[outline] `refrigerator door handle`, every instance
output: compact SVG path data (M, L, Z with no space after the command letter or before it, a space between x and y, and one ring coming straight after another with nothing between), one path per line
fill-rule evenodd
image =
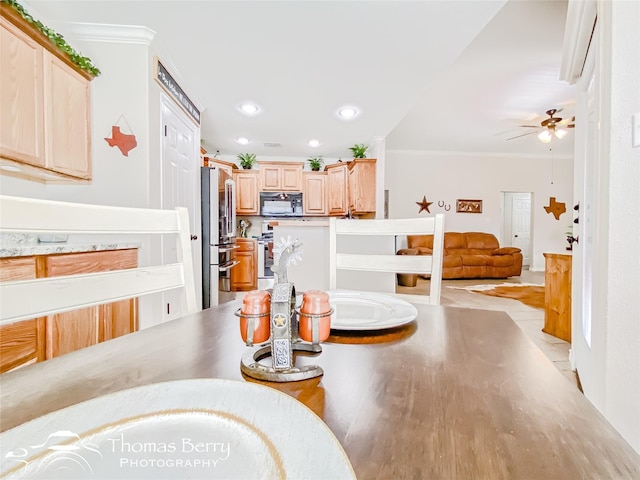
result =
M228 178L225 182L225 205L227 224L226 229L229 237L236 237L236 207L235 182Z

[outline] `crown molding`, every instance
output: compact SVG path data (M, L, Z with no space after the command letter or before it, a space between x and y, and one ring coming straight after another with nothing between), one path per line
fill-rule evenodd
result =
M119 25L88 23L70 23L68 27L69 32L75 39L96 42L150 45L155 36L156 32L148 27L142 26Z
M521 159L548 159L550 154L534 154L512 153L471 152L457 151L439 151L417 150L387 149L386 154L416 155L424 155L444 157L457 157L464 156L469 157L492 158L508 158L512 159L516 158ZM553 160L562 159L573 160L573 155L561 154L553 154Z

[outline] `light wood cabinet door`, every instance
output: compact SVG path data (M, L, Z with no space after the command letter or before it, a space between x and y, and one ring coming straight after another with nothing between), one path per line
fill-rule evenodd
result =
M327 172L303 172L303 214L306 216L327 216L327 190L326 186L327 180Z
M298 192L302 191L302 173L304 164L299 162L259 162L260 167L261 183L260 187L262 191L293 191Z
M236 215L259 215L259 171L243 170L237 170L233 172L233 178L236 184Z
M253 239L244 239L240 238L236 240L238 248L235 250L234 259L240 263L231 270L231 291L248 291L257 289L258 278L257 271L257 240Z
M137 299L132 299L49 316L46 321L46 359L51 358L113 338L137 330ZM44 275L50 277L112 270L123 268L135 268L137 264L137 249L121 250L55 255L44 257Z
M44 317L17 322L9 325L0 326L0 374L45 359L45 330ZM26 280L36 278L36 262L35 257L0 258L0 281Z
M45 50L44 55L44 78L45 82L44 97L44 104L50 107L46 109L45 126L46 150L46 167L54 171L85 179L91 179L90 106L90 99L89 82L73 69L56 57Z
M4 18L0 18L0 86L0 125L0 157L44 167L44 140L43 65L43 50L40 45Z
M1 174L54 183L85 183L91 180L90 82L92 75L78 68L67 55L54 44L39 30L27 21L11 6L0 3L0 65L0 114L2 126L0 136L0 157L1 163L15 168L0 170Z
M348 211L347 184L347 163L338 163L326 167L327 177L327 190L328 212L329 216L339 216L346 215Z
M375 196L376 190L376 159L354 159L349 165L349 178L348 182L349 198L349 208L352 214L357 215L367 213L371 213L376 211L376 200Z

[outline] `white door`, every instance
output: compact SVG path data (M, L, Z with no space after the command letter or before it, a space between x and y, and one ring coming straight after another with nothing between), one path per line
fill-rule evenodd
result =
M189 219L192 236L192 250L196 288L199 304L201 304L201 274L200 195L200 182L199 129L181 109L165 95L161 95L162 137L162 208L169 209L179 206L187 207L189 211ZM186 313L178 292L169 291L163 294L163 321L178 317ZM163 261L177 261L177 254L173 240L165 243L162 248Z
M502 242L503 246L513 246L521 249L523 256L523 266L529 266L531 254L531 236L530 232L531 224L531 193L519 192L504 192L503 203L503 229L504 233Z

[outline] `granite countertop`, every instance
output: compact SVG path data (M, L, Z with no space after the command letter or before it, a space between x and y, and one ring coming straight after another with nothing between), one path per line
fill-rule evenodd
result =
M142 245L138 242L105 240L87 241L71 241L56 243L39 243L36 235L12 235L0 237L0 258L56 254L90 252L138 248Z

